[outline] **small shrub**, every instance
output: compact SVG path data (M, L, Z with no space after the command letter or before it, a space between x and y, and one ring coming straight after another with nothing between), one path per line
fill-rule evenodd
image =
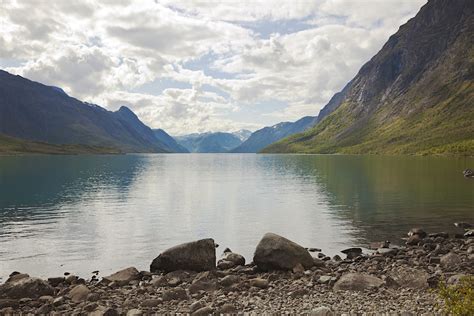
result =
M439 296L443 299L444 303L445 310L448 315L459 316L470 316L474 315L474 276L466 276L461 278L459 283L455 285L448 285L443 281L439 282L438 291Z

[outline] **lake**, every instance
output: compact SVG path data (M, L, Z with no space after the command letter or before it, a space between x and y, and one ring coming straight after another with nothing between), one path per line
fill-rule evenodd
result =
M371 241L391 240L396 245L404 242L400 239L411 227L420 226L431 232L446 231L451 233L457 230L452 224L457 221L474 222L474 180L462 177L462 170L474 166L474 158L317 155L197 154L138 154L109 156L34 156L0 157L0 278L15 270L42 277L62 275L66 271L89 277L92 270L100 270L102 275L129 266L147 270L152 260L164 249L182 242L211 237L219 244L218 257L226 246L252 260L253 250L265 232L276 232L307 247L321 247L324 253L332 256L347 246L366 246Z

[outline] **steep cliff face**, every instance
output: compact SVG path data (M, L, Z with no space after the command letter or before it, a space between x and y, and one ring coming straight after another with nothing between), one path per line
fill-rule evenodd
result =
M402 26L373 58L362 67L356 77L321 110L318 124L312 129L302 134L298 134L283 140L266 148L265 152L354 153L385 153L394 154L411 153L434 154L439 153L474 154L474 91L473 87L474 69L474 1L464 0L451 1L447 0L430 0L415 17Z

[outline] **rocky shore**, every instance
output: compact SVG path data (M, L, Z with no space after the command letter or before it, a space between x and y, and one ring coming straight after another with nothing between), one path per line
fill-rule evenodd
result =
M283 313L321 315L354 315L358 314L397 315L434 315L443 313L443 303L437 295L436 288L441 280L455 285L463 275L474 275L474 245L473 230L467 230L465 234L449 236L445 233L428 234L419 228L410 231L403 246L391 246L389 242L374 243L370 245L371 251L364 251L360 248L350 248L342 251L344 258L340 256L328 257L315 248L307 249L283 237L270 233L266 234L257 246L252 263L246 263L245 258L227 248L216 263L216 245L211 238L179 245L164 251L151 262L150 271L140 271L131 267L101 278L98 271L94 271L92 277L87 279L72 275L53 277L46 280L35 278L23 273L13 272L8 280L0 286L0 315L33 314L66 315L131 315L168 314L190 314L194 315ZM470 225L459 223L464 229Z

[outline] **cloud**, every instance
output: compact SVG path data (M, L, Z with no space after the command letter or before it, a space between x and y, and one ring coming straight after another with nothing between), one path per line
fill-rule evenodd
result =
M281 121L295 120L304 115L316 115L321 107L354 76L363 63L379 50L387 39L401 24L414 15L426 0L352 1L348 0L294 1L243 1L239 2L217 1L155 1L147 0L127 1L97 0L52 2L3 0L0 9L0 64L9 66L7 70L50 85L59 86L73 96L108 107L113 110L124 104L129 105L149 126L164 128L174 134L213 130L253 129ZM150 91L153 82L180 82L181 84Z

